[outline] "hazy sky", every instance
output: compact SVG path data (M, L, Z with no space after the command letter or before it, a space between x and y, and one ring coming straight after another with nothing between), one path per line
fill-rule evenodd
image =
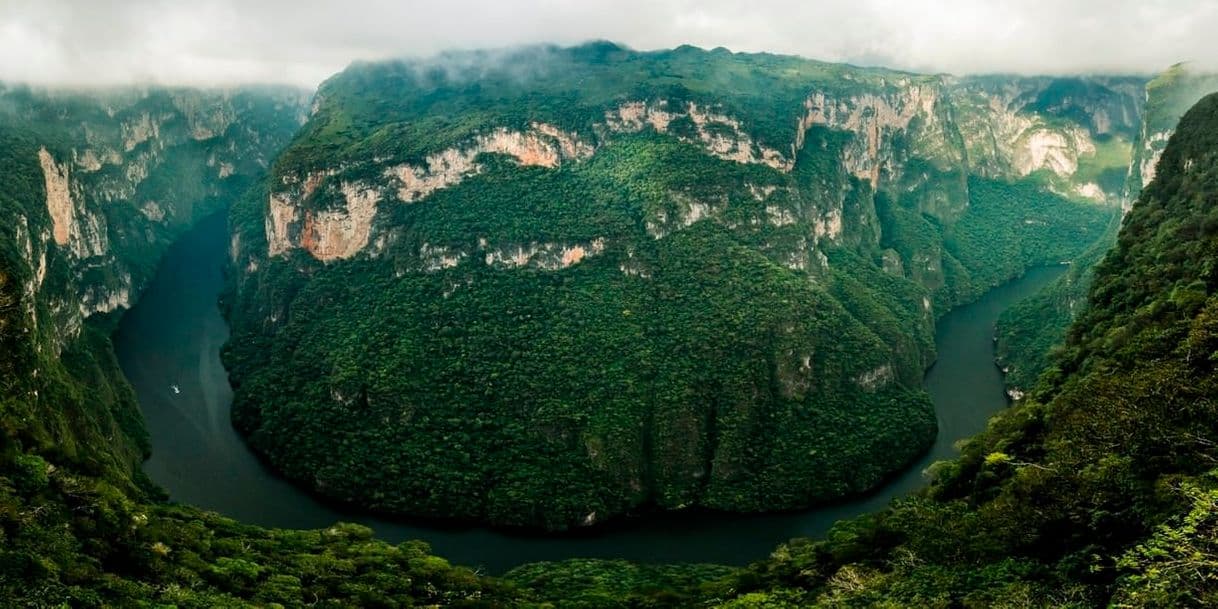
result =
M1218 0L625 0L399 0L0 0L0 80L72 84L144 82L207 84L264 81L314 85L353 60L426 55L445 49L498 47L537 42L573 43L596 38L618 41L638 49L669 48L684 43L743 51L774 51L822 59L927 71L1053 73L1082 72L1153 72L1183 59L1218 68Z

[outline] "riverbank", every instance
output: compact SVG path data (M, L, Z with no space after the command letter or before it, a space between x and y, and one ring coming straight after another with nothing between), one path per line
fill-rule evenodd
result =
M848 501L798 513L743 515L707 513L654 514L563 536L517 535L474 526L454 526L379 518L323 502L278 477L254 456L228 421L232 392L218 354L229 333L216 302L224 286L223 269L228 241L222 214L203 220L171 248L138 304L123 317L114 340L121 367L137 393L154 449L144 471L175 499L257 525L288 528L321 528L340 520L370 525L381 538L394 542L410 539L426 540L441 557L496 573L527 562L573 558L614 558L648 562L712 562L738 566L767 555L777 544L793 537L822 535L835 521L871 511L924 485L922 472L929 463L955 455L954 442L983 430L989 417L1007 404L1001 371L993 364L993 326L1002 311L1046 285L1064 270L1058 267L1034 269L1021 278L990 291L976 302L950 311L936 326L937 363L926 373L925 384L935 404L940 428L935 443L922 458L871 494Z

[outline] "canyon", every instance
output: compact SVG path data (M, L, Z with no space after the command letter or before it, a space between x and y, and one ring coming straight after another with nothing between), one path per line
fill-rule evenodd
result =
M301 132L272 169L262 192L239 201L233 211L232 341L224 356L235 382L234 422L256 450L289 478L330 497L379 511L547 529L582 527L638 511L796 509L865 491L916 458L934 436L934 414L919 383L933 358L933 323L947 311L1037 266L1069 261L1098 239L1125 203L1148 81L1137 77L1023 77L920 75L764 55L713 53L687 47L648 54L598 42L584 48L544 50L537 77L521 80L496 65L479 68L477 91L460 78L420 63L390 62L355 65L323 85ZM667 75L665 85L623 76L640 64ZM719 73L748 74L731 83L714 80ZM605 84L581 89L570 75ZM456 120L476 106L478 121Z
M143 88L80 92L0 85L0 214L1 478L3 594L84 607L145 601L195 605L411 602L508 606L610 597L665 606L934 599L976 604L1013 600L1167 598L1190 581L1157 587L1156 561L1177 551L1172 540L1203 538L1213 520L1201 482L1209 446L1198 442L1211 416L1191 388L1209 391L1209 360L1191 356L1213 348L1205 243L1188 232L1209 222L1204 188L1213 166L1212 97L1175 123L1215 82L1180 65L1156 77L933 76L688 47L642 54L607 42L529 50L521 56L551 66L532 81L484 69L474 90L463 75L394 62L356 64L314 92L271 87L218 90ZM145 291L165 251L193 226L228 209L220 306L233 336L220 352L234 391L233 425L276 473L315 494L363 509L530 529L610 528L627 516L668 510L676 518L804 508L866 493L902 470L922 485L921 458L939 428L921 377L937 356L933 333L955 308L1024 273L1048 281L1036 267L1076 261L1028 312L999 323L1002 355L1022 378L1048 372L953 460L928 467L931 488L874 515L844 522L822 541L792 541L748 568L574 560L524 565L496 580L447 563L416 542L385 545L362 526L339 524L313 531L258 528L166 499L138 467L156 448L110 342L120 317ZM1045 352L1038 341L1065 345L1050 363L1018 355ZM1181 514L1200 528L1176 532ZM205 426L230 424L211 412Z

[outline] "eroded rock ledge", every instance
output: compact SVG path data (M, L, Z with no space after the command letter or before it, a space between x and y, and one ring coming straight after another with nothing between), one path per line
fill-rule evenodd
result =
M440 190L453 187L485 170L478 160L482 154L501 154L520 165L556 169L564 163L581 161L594 155L598 148L578 135L545 123L533 122L527 130L517 131L500 128L473 138L470 142L427 155L421 163L390 164L380 170L384 181L376 184L343 182L338 185L343 205L327 211L310 211L303 205L327 180L341 171L335 168L313 171L304 176L282 176L282 188L270 194L265 224L269 257L277 257L299 247L318 260L329 261L350 258L364 249L370 241L378 205L391 199L403 203L419 203ZM717 158L734 162L762 164L783 172L791 171L794 161L774 149L759 145L745 132L739 119L690 103L671 110L669 102L663 99L652 102L631 101L605 112L605 123L593 125L594 131L608 137L616 133L636 133L648 128L669 135L672 121L687 118L694 127L695 138L673 134L679 139L695 143ZM693 205L681 225L687 225L708 214L710 210ZM424 266L453 265L451 256L434 257L424 251L422 259L436 258ZM495 260L508 268L518 256L505 254ZM584 253L596 253L590 244L584 248ZM576 262L584 256L572 252ZM550 243L561 250L565 245Z
M683 108L671 109L668 101L662 99L655 102L631 101L605 113L606 126L612 132L637 132L650 128L659 133L670 133L669 127L674 120L686 118L694 125L696 139L678 135L679 139L698 142L711 156L741 163L760 163L782 171L790 171L794 164L793 156L788 158L778 151L756 143L749 134L744 131L739 120L704 108L693 102L687 102Z
M1112 196L1095 183L1077 179L1082 158L1096 155L1096 142L1085 127L1051 125L1037 115L1023 111L1018 90L990 90L943 78L906 78L879 84L873 91L841 96L813 89L792 117L796 128L787 153L757 142L739 118L693 101L678 103L663 99L625 101L604 110L603 119L589 126L603 144L617 135L653 131L696 145L713 157L732 162L763 165L783 173L790 172L810 130L817 126L854 135L843 144L838 160L846 172L875 190L914 189L931 177L907 171L909 159L918 158L943 174L973 174L1015 180L1043 170L1057 179L1050 187L1062 195L1103 201ZM302 176L281 176L282 187L270 194L266 220L267 254L274 258L299 247L320 261L350 259L374 241L376 209L387 201L414 204L485 171L480 155L501 154L523 167L556 168L593 157L599 147L577 134L540 121L522 130L496 129L476 136L464 143L429 154L418 162L394 163L372 158L380 177L370 182L340 182L332 185L331 199L342 203L323 211L310 211L309 198L348 167L321 168ZM647 231L656 238L722 212L725 202L679 200L674 195L673 209L647 219ZM843 223L841 210L831 205L813 221L812 240L839 238ZM789 226L798 219L788 210L770 206L767 220L776 226ZM960 207L967 198L966 185L942 196ZM760 201L768 198L774 187L753 193Z

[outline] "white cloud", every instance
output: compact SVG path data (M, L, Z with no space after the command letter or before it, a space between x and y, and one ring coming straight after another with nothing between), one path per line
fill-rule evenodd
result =
M575 43L590 39L609 39L642 49L666 48L685 43L744 51L773 51L827 60L874 64L924 71L1049 73L1120 72L1149 73L1185 59L1218 69L1218 3L1214 0L827 0L730 1L724 0L467 0L435 1L347 0L324 2L229 0L0 0L0 80L63 84L288 82L312 86L354 60L431 54L444 49L497 47L536 42Z

